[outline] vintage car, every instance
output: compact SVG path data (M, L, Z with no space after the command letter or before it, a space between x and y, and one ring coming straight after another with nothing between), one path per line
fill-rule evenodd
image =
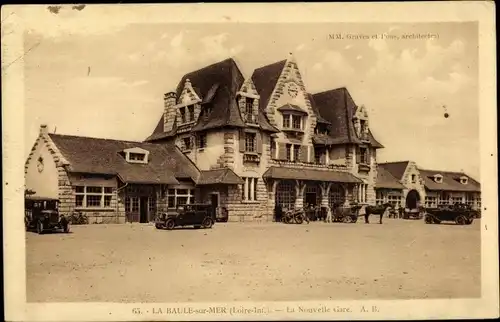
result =
M440 206L436 208L426 208L425 222L428 224L438 224L444 221L453 221L459 225L470 225L475 218L479 218L478 212L474 210L469 206L465 204L457 203L458 204Z
M171 230L178 226L194 226L194 228L211 228L215 222L216 216L214 207L209 204L187 204L185 205L180 205L174 210L169 210L165 213L160 213L155 220L155 227L158 229L164 229Z
M30 196L25 197L25 226L27 231L34 230L40 234L44 233L46 231L61 230L67 234L70 230L70 226L69 222L65 216L60 214L58 208L59 200L56 199Z

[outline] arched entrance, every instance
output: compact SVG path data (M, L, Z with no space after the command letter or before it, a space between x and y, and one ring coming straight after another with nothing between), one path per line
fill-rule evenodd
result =
M290 180L285 180L279 182L276 187L275 199L276 205L280 207L284 211L295 208L296 193L295 188L295 182Z
M321 205L321 200L322 196L321 192L321 188L318 183L308 183L305 188L303 199L303 205L305 206L312 205L313 207Z
M421 197L420 199L420 195L417 190L412 190L408 192L406 199L406 208L412 209L416 209L418 207Z
M330 187L329 196L329 206L331 209L335 209L334 204L338 204L343 205L345 201L345 193L344 188L340 185L335 183Z

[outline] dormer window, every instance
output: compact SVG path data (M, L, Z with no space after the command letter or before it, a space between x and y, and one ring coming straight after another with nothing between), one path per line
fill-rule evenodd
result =
M434 181L437 183L442 183L443 177L443 176L439 174L435 174L437 175L434 175Z
M248 98L245 98L245 118L247 123L253 123L255 122L254 109L253 105L254 103L254 99L250 98L246 97Z
M302 130L302 116L293 114L283 114L283 128L286 129Z
M181 119L181 123L185 123L187 122L187 118L185 117L187 117L185 107L181 107L180 110Z
M123 151L125 155L126 161L130 163L148 163L149 151L139 148L130 148L132 149L127 149Z
M468 177L464 176L460 177L460 183L463 184L467 184L468 182Z
M192 148L192 141L190 137L185 137L187 138L183 138L183 146L185 151L191 150Z

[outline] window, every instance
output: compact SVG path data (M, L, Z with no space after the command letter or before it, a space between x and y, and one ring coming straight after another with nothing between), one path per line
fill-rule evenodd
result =
M436 208L437 206L437 197L433 196L426 196L425 199L425 207L432 208Z
M132 161L144 161L145 159L145 154L139 153L129 153L129 160Z
M207 145L207 138L206 134L199 134L198 137L198 148L205 148Z
M191 148L191 138L189 137L185 137L187 138L183 138L184 148L186 150L191 150L192 146Z
M359 159L361 164L369 164L367 152L367 148L359 148L360 157Z
M181 123L186 123L187 121L187 116L185 107L181 107L180 109Z
M335 204L339 204L343 205L345 201L345 193L344 188L338 184L333 184L330 189L329 194L328 203L329 201L329 208L333 208Z
M287 161L291 161L292 155L291 156L292 150L292 145L290 144L286 144L286 159Z
M367 128L367 124L366 120L360 120L360 130L361 136L362 138L366 138Z
M417 175L413 174L412 173L411 178L412 183L416 183L416 176Z
M152 197L148 198L148 207L149 213L155 213L156 211L156 198L150 198Z
M449 202L449 197L446 193L442 192L438 194L438 205L448 205L450 201Z
M257 190L258 178L247 177L243 177L244 183L242 189L242 200L247 201L257 201Z
M245 151L248 152L255 152L255 146L256 134L254 133L245 133Z
M277 155L276 157L277 149L277 141L276 143L275 139L271 138L271 148L270 146L271 157L272 159L276 159Z
M131 201L132 207L131 211L134 212L139 212L139 198L137 197L131 197Z
M460 203L464 202L463 201L462 197L459 197L456 196L452 197L452 204Z
M286 114L283 114L283 128L290 128L290 115Z
M75 206L85 208L108 208L112 206L111 202L113 195L113 188L109 187L93 186L75 186Z
M434 176L434 181L437 183L442 183L442 179L443 179L442 175L437 174L437 175Z
M292 115L292 128L297 129L301 129L301 117L297 115Z
M194 190L192 189L168 189L167 194L167 202L168 208L175 208L179 205L183 205L193 203L194 201Z
M466 199L465 203L470 206L473 207L474 205L474 200L475 202L474 198L475 199L473 194L471 193L467 193L466 195Z
M253 99L249 98L246 98L245 101L245 110L246 122L251 123L255 122L254 121L253 108Z
M401 196L399 195L393 194L389 194L388 197L388 203L389 203L395 208L399 208L401 205ZM366 201L366 198L365 199Z
M323 152L323 150L318 148L315 148L314 151L314 158L315 158L314 160L315 164L320 164L321 162L321 156Z
M194 106L192 105L187 107L189 108L188 109L189 121L194 121L195 118L194 113Z
M384 203L385 197L384 193L382 191L378 190L376 192L376 205L382 205Z
M293 145L293 160L294 162L298 162L300 161L299 157L300 149L301 146L299 145Z

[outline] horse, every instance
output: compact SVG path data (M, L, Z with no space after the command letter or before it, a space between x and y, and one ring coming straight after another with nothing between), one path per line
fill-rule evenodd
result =
M379 223L382 224L382 219L388 208L390 208L393 206L389 203L385 203L385 204L375 206L367 205L365 209L365 223L369 224L369 216L373 214L374 215L379 215L380 219Z

